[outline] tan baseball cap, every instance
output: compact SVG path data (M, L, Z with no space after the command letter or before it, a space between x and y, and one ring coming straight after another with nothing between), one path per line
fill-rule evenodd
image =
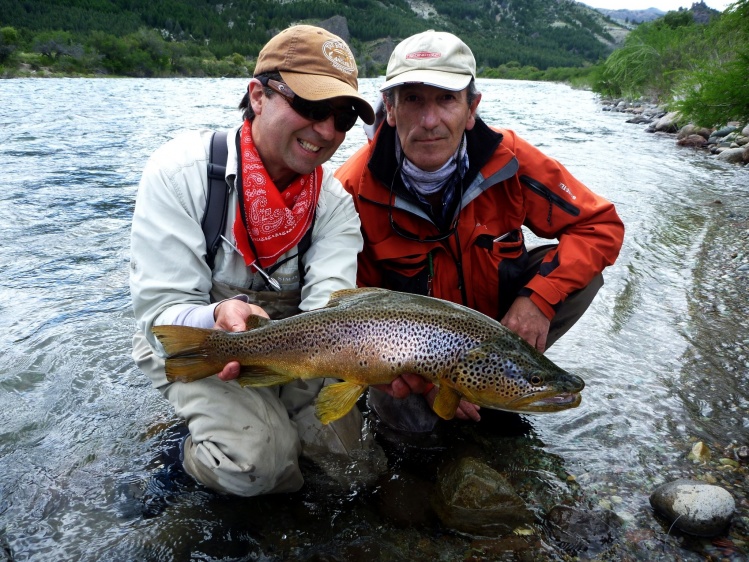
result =
M472 52L466 44L451 33L430 30L406 38L396 46L389 60L386 75L386 81L380 89L382 91L408 83L425 84L453 91L463 90L476 76L476 63Z
M358 93L357 68L353 54L346 43L339 37L322 28L306 25L297 25L285 29L270 40L259 53L254 72L255 76L264 73L277 71L295 94L307 100L318 101L342 96L352 98L352 102L362 120L368 124L374 123L374 111L370 104Z

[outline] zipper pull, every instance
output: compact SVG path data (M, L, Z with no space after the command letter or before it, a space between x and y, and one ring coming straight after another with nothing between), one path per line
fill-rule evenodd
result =
M282 288L278 281L269 276L262 267L258 266L256 262L252 262L250 265L262 276L266 283L266 285L270 286L273 290L278 291L282 291Z
M276 291L282 291L282 288L279 282L268 275L267 272L258 265L256 261L253 261L250 265L262 276L267 286L271 288ZM222 235L219 237L226 242L229 246L241 256L244 257L243 254L236 245L235 245Z

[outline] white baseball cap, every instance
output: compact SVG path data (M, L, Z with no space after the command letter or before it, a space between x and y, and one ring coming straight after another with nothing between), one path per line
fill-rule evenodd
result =
M469 47L457 37L450 33L430 30L406 38L396 46L388 62L385 84L379 90L384 91L394 87L409 83L420 83L454 91L464 90L476 75L476 66L475 59Z

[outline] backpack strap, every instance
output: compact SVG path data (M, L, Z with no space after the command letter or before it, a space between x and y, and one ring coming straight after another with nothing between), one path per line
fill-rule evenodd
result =
M221 242L221 236L225 228L227 216L227 203L229 189L225 179L226 165L228 155L227 142L227 131L218 131L213 133L211 140L207 170L207 195L206 208L201 224L206 242L206 262L212 270L215 262L215 257Z

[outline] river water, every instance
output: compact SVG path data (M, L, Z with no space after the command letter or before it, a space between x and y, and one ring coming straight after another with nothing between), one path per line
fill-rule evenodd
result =
M480 80L482 116L490 123L512 128L559 160L589 186L615 203L628 231L619 261L605 272L606 283L584 318L547 353L557 364L587 380L582 406L570 412L515 418L506 433L463 428L423 458L418 452L392 453L389 470L375 485L338 488L312 479L298 494L252 499L224 498L183 480L169 456L179 439L179 420L130 360L130 342L134 327L128 287L129 229L140 172L150 152L184 128L228 127L239 121L236 108L247 81L234 79L23 79L0 81L0 426L0 560L483 560L580 559L703 560L707 557L741 559L749 552L748 466L738 453L749 441L749 169L725 164L706 153L677 148L672 138L648 134L621 115L603 112L594 94L557 84ZM531 507L538 513L556 503L607 516L604 532L587 522L572 541L540 523L509 537L480 537L451 531L428 514L432 469L452 454L451 438L458 448L469 441L493 452L492 465L508 474L524 474L527 487L541 486L544 497ZM731 528L718 542L680 535L652 513L647 498L658 484L681 477L699 478L722 485L735 496L738 508ZM332 161L338 165L364 141L358 126ZM698 464L686 456L697 440L710 447L712 459ZM362 80L362 92L374 102L379 80Z

